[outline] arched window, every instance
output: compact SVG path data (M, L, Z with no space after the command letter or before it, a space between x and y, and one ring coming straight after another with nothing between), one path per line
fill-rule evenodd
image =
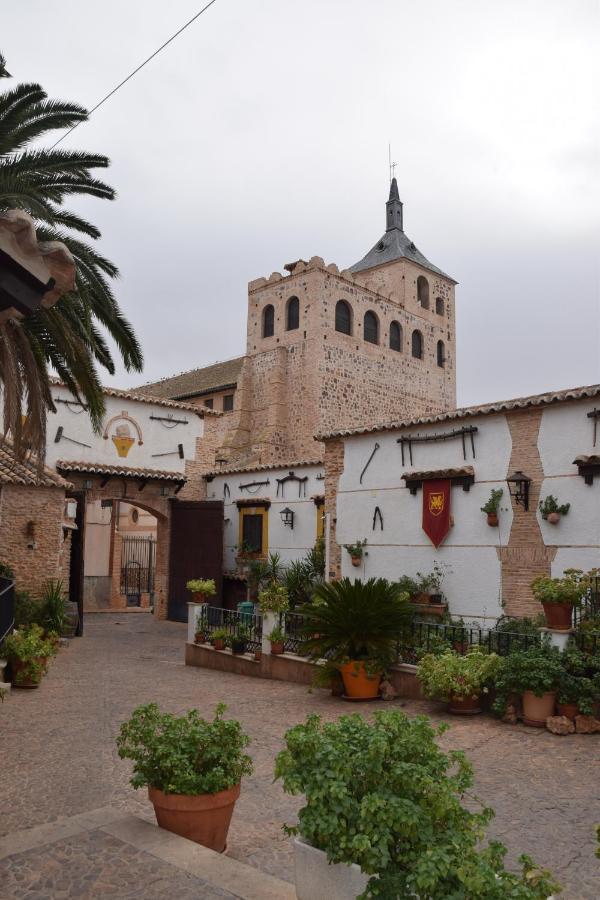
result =
M412 334L412 355L414 358L423 359L423 338L421 332L415 329Z
M423 276L419 276L417 279L417 299L422 308L429 309L429 285L427 279Z
M379 344L379 324L378 319L375 313L371 311L367 311L364 316L363 329L363 336L365 341L375 344Z
M446 359L445 358L445 349L444 342L440 339L437 343L437 363L438 367L444 367Z
M286 317L286 330L294 330L299 328L299 299L295 296L288 299Z
M436 313L443 316L445 311L444 301L442 297L437 297L436 300Z
M389 338L389 345L392 350L401 352L402 348L402 330L400 324L396 321L392 321L390 325Z
M339 300L336 305L335 312L335 330L348 335L352 335L352 313L350 305L345 300Z
M262 316L262 337L268 337L273 336L274 332L274 306L270 304L264 308Z

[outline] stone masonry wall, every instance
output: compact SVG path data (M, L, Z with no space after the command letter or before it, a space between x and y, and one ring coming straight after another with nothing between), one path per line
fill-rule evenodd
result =
M0 559L14 569L17 589L29 591L35 598L41 598L46 580L59 578L68 592L70 552L70 531L65 538L62 526L65 494L63 487L50 488L7 484L0 489Z
M341 546L338 542L336 533L337 519L337 495L339 480L344 468L344 443L342 438L325 442L324 448L324 466L325 514L329 516L329 565L328 578L336 579L341 577Z

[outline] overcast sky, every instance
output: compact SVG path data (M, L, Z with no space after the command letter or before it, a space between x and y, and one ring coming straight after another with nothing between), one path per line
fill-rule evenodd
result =
M125 387L244 353L248 280L282 270L285 262L317 254L345 269L363 256L384 230L384 206L388 189L388 141L392 144L407 233L431 261L456 278L458 402L463 405L600 381L599 170L600 4L595 0L410 0L220 0L62 145L107 153L113 161L107 178L119 192L115 203L87 199L78 206L103 232L102 250L121 268L118 299L142 340L146 363L143 377L123 372L104 382ZM87 0L22 0L2 6L1 49L16 80L41 82L50 95L91 106L204 5L200 0Z

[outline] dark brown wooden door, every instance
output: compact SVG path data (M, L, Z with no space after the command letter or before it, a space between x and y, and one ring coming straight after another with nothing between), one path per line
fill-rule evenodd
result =
M168 618L177 621L187 621L187 604L191 598L185 584L191 579L198 578L213 578L218 592L212 603L221 606L222 590L223 543L223 501L174 501L171 510L171 538L169 572Z
M77 508L75 521L76 529L71 532L71 542L69 584L69 600L78 604L79 620L76 634L80 637L83 633L84 621L83 599L84 589L84 557L86 510L86 492L70 491L67 496L77 500Z

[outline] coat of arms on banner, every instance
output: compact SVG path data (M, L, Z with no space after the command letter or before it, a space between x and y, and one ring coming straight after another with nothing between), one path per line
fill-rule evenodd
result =
M443 513L445 506L445 496L443 492L429 493L429 510L432 516L438 516Z

